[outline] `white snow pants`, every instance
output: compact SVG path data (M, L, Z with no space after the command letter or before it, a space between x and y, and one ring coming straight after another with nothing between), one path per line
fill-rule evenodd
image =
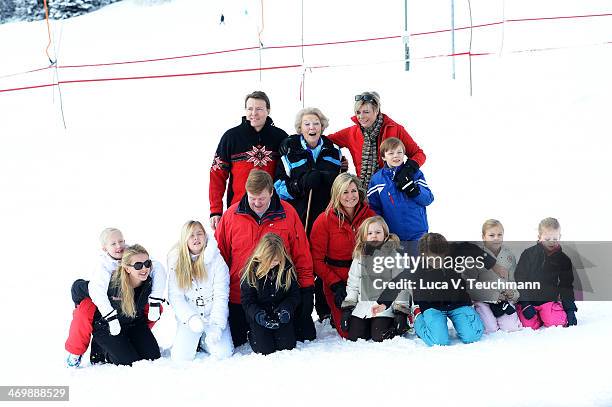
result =
M212 342L206 341L206 331L210 328L207 324L203 333L194 333L185 323L177 322L177 331L171 351L171 359L177 361L189 361L194 360L199 342L203 349L212 356L219 359L223 359L232 355L233 351L233 345L229 325L229 323L222 332L220 340L216 342Z

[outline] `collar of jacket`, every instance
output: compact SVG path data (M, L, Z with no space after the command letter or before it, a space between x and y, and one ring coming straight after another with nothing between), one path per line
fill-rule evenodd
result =
M241 126L242 126L249 131L258 134L265 130L267 128L274 126L274 123L272 119L268 116L264 125L262 129L258 132L252 127L250 123L247 119L246 116L242 116Z
M261 218L251 209L248 203L248 195L245 193L241 199L236 210L237 214L245 215L249 215L259 224L268 221L274 221L286 218L286 213L280 199L274 190L272 195L270 205L266 211Z
M547 257L551 257L558 253L562 252L562 249L560 243L553 249L551 250L547 249L541 242L538 242L538 245L542 253L543 252Z
M362 204L364 203L359 203L356 208L355 213L352 220L348 222L348 215L341 209L334 210L334 214L340 219L342 216L344 219L345 223L352 226L356 221L362 217L366 210L366 205Z
M306 151L310 153L313 158L314 161L316 161L323 147L323 140L322 135L319 139L317 144L318 145L313 148L310 147L307 143L303 135L300 135L300 141L302 148Z
M385 161L384 165L383 169L382 167L383 174L389 177L393 180L395 176L395 174L406 164L402 163L400 166L393 168L389 167L387 163Z

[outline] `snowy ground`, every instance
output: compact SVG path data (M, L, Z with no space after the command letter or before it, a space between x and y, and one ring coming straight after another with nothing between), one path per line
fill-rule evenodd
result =
M290 134L295 113L302 107L299 88L303 85L305 106L318 106L331 118L330 133L350 124L353 95L372 88L382 94L383 111L405 126L429 156L423 169L437 200L429 209L430 229L453 239L478 239L481 221L492 216L504 222L507 240L533 240L539 219L550 215L561 219L564 240L610 240L612 194L606 184L610 151L609 97L612 92L612 16L499 24L474 30L472 50L496 55L472 57L473 97L469 96L468 57L456 57L456 80L451 80L452 58L418 58L450 53L450 34L413 36L410 40L412 61L410 73L403 70L401 39L304 48L306 66L332 65L314 70L293 69L210 75L160 79L67 84L61 85L66 131L62 123L57 87L0 93L0 175L3 263L0 326L0 385L71 385L71 404L92 406L131 401L193 405L209 402L253 405L353 403L357 405L419 402L426 405L612 406L612 390L603 371L611 364L611 303L580 303L577 328L490 335L478 344L429 349L419 340L398 338L382 344L342 342L328 326L320 327L317 342L301 345L296 350L263 357L241 348L233 358L218 363L204 358L179 366L165 359L128 368L106 366L67 371L63 366L63 348L71 311L69 287L74 278L87 276L96 258L98 232L107 225L121 228L129 241L141 243L162 261L186 219L208 219L208 168L221 133L239 122L244 94L263 88L272 98L272 119ZM257 46L261 22L260 2L254 0L233 2L184 0L153 2L128 0L79 18L52 23L59 66L164 57ZM304 4L304 44L399 35L403 29L403 2L337 1L310 0ZM5 75L45 66L46 28L43 22L0 25L0 90L54 82L53 70L9 77ZM61 81L258 68L259 50L149 63L58 70ZM612 13L609 1L471 1L474 25L509 19ZM261 41L266 47L301 43L301 3L297 1L265 0ZM409 2L409 33L440 30L450 27L450 1ZM262 50L261 66L302 65L301 48ZM169 311L154 330L164 348L171 345L174 322ZM456 2L456 26L469 26L467 1ZM470 30L457 31L456 52L467 52ZM227 24L217 24L222 11Z

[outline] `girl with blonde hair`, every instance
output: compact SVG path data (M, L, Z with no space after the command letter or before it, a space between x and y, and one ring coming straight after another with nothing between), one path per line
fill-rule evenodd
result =
M348 333L348 339L354 341L358 339L371 339L377 342L394 337L401 330L407 328L407 317L405 313L398 310L409 308L408 301L410 296L402 295L400 300L395 300L398 307L386 309L376 315L372 311L381 292L373 287L374 277L383 281L391 281L401 273L402 269L395 267L388 269L374 275L372 258L380 256L394 258L400 247L400 242L397 235L389 233L389 227L381 216L374 216L365 220L358 229L353 259L348 275L347 288L347 295L341 305L342 313L341 329ZM398 306L404 304L403 309Z
M516 331L523 328L516 311L515 305L519 298L519 292L515 289L502 290L498 289L473 289L468 291L474 303L474 307L482 320L487 334L501 330L507 332ZM495 219L487 219L482 226L482 237L484 250L497 259L497 263L508 271L508 278L503 278L493 271L487 269L479 270L476 276L469 276L479 282L514 281L514 274L517 263L516 258L512 251L503 244L504 238L504 228L501 222Z
M297 345L293 323L296 308L300 302L300 293L295 268L285 248L281 237L272 233L267 233L260 240L246 264L241 279L241 302L250 328L249 341L254 352L266 355L276 351L293 349Z
M323 281L323 289L337 331L343 337L347 337L347 332L340 329L341 315L341 305L346 296L346 287L349 271L352 261L352 253L355 247L356 232L364 220L377 214L367 205L365 193L358 178L348 173L342 173L336 177L332 185L330 202L325 212L321 213L315 221L310 237L311 249L314 271Z
M118 313L107 296L112 274L120 264L126 245L122 232L118 228L107 227L99 235L101 249L98 260L93 270L90 282L79 278L72 285L71 292L75 307L65 348L68 352L66 363L68 367L79 367L82 357L88 348L93 330L92 321L97 310L103 317L110 318ZM153 260L150 272L152 280L152 288L145 311L150 329L160 317L164 300L164 294L166 283L166 272L162 264ZM106 357L95 342L91 342L90 360L91 364L106 363ZM111 335L118 335L121 331L121 326L116 319L112 319L109 325Z
M180 239L168 256L169 282L169 299L174 309L177 322L177 331L171 353L172 360L193 360L199 347L214 357L221 359L231 356L233 347L228 323L229 273L228 267L220 253L213 237L207 235L203 226L199 221L189 220L182 226Z
M125 248L116 271L112 274L107 296L113 307L117 312L104 316L97 310L94 316L93 323L93 341L99 345L110 362L119 365L130 365L134 362L145 359L152 360L160 358L160 351L156 340L148 326L145 311L152 288L153 283L150 275L152 263L145 248L137 244ZM111 332L109 325L120 325L120 332L114 336Z

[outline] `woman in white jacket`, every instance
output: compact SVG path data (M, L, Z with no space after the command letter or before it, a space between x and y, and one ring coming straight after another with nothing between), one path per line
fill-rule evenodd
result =
M410 295L408 291L401 291L393 306L374 315L372 309L376 304L380 294L380 288L376 288L374 280L391 281L403 270L398 267L385 268L382 273L377 273L373 268L372 260L378 256L388 256L394 258L400 246L399 238L395 234L389 233L389 229L383 218L379 216L374 216L365 220L361 225L357 233L356 244L350 269L346 289L347 295L342 304L342 314L341 329L348 331L348 339L354 341L358 339L371 339L377 342L391 338L396 335L400 320L404 320L403 327L407 325L406 314Z
M212 356L221 359L231 356L233 349L231 335L228 324L229 270L218 249L217 244L212 236L207 236L201 223L197 221L188 221L183 225L179 242L168 256L169 280L169 301L174 310L177 321L177 332L171 352L172 359L178 361L193 360L198 349L198 345Z

